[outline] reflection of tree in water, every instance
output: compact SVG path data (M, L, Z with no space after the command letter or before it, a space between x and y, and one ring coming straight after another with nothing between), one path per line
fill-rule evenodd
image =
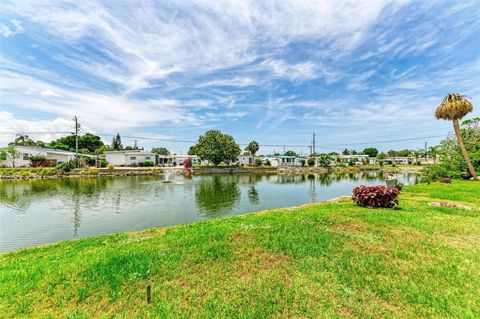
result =
M259 194L254 185L251 185L248 191L248 195L250 203L250 204L254 205L258 205L259 201Z
M215 175L217 176L205 177L200 180L196 186L195 194L196 202L202 214L206 216L218 216L231 213L236 204L239 202L241 192L235 180L230 176L225 176Z

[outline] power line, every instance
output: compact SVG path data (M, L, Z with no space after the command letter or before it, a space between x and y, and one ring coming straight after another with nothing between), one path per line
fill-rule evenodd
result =
M411 138L385 140L364 142L352 143L344 143L325 145L315 145L318 147L331 149L344 146L363 145L398 142L407 141L422 140L427 139L444 137L446 135L436 135L434 136L427 136ZM197 140L188 140L176 139L157 137L135 136L126 135L122 135L122 137L137 140L146 140L167 142L186 143L197 143ZM50 132L42 131L20 131L20 133L8 132L0 132L0 135L9 135L14 136L20 134L74 134L74 132L64 131L54 131ZM260 146L267 147L298 147L307 148L312 147L312 145L298 144L260 144ZM107 136L112 137L116 134L101 133L92 133L101 136ZM242 146L249 144L247 143L237 143Z

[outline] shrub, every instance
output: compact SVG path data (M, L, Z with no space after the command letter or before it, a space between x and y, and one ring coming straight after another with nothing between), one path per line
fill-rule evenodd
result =
M262 159L258 158L256 158L255 161L255 165L257 166L261 166L263 162Z
M76 166L74 162L75 161L67 161L69 162L64 162L56 165L55 168L56 169L65 172L69 172L75 168Z
M109 164L106 160L107 159L101 159L100 162L100 166L103 167L107 167L108 163Z
M384 161L383 160L379 160L378 163L382 168L384 165Z
M271 166L271 164L270 160L267 159L265 163L265 166Z
M152 167L154 166L154 162L152 161L144 161L143 164L144 167Z
M108 164L107 167L107 169L112 170L116 167L112 164Z
M372 208L390 208L395 207L398 203L398 197L400 190L396 188L389 188L382 186L375 186L371 187L365 186L360 186L353 189L352 200L357 204L361 206Z
M308 166L314 166L315 164L315 159L313 158L309 158L307 161Z
M303 158L301 161L300 159L301 166L304 167L306 163L306 162Z

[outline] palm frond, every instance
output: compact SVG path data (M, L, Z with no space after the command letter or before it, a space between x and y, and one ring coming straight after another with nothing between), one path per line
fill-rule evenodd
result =
M463 95L454 93L456 94L449 94L444 98L442 102L437 108L435 112L435 117L438 119L452 120L459 119L463 118L466 114L472 111L473 109L472 103Z

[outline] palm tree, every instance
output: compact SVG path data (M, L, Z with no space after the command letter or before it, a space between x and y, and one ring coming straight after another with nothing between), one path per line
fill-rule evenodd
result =
M458 94L449 94L445 97L440 105L436 108L435 115L436 119L440 119L449 120L453 121L454 130L458 140L461 151L466 163L469 170L474 180L478 180L475 170L470 160L461 134L459 120L463 118L467 114L473 110L472 103L463 95Z
M245 151L249 151L252 156L252 165L255 165L255 155L258 150L259 150L259 146L258 142L254 141L251 141L247 146L245 149Z
M14 145L28 146L32 146L36 144L35 143L28 135L18 134L15 140L14 141Z

